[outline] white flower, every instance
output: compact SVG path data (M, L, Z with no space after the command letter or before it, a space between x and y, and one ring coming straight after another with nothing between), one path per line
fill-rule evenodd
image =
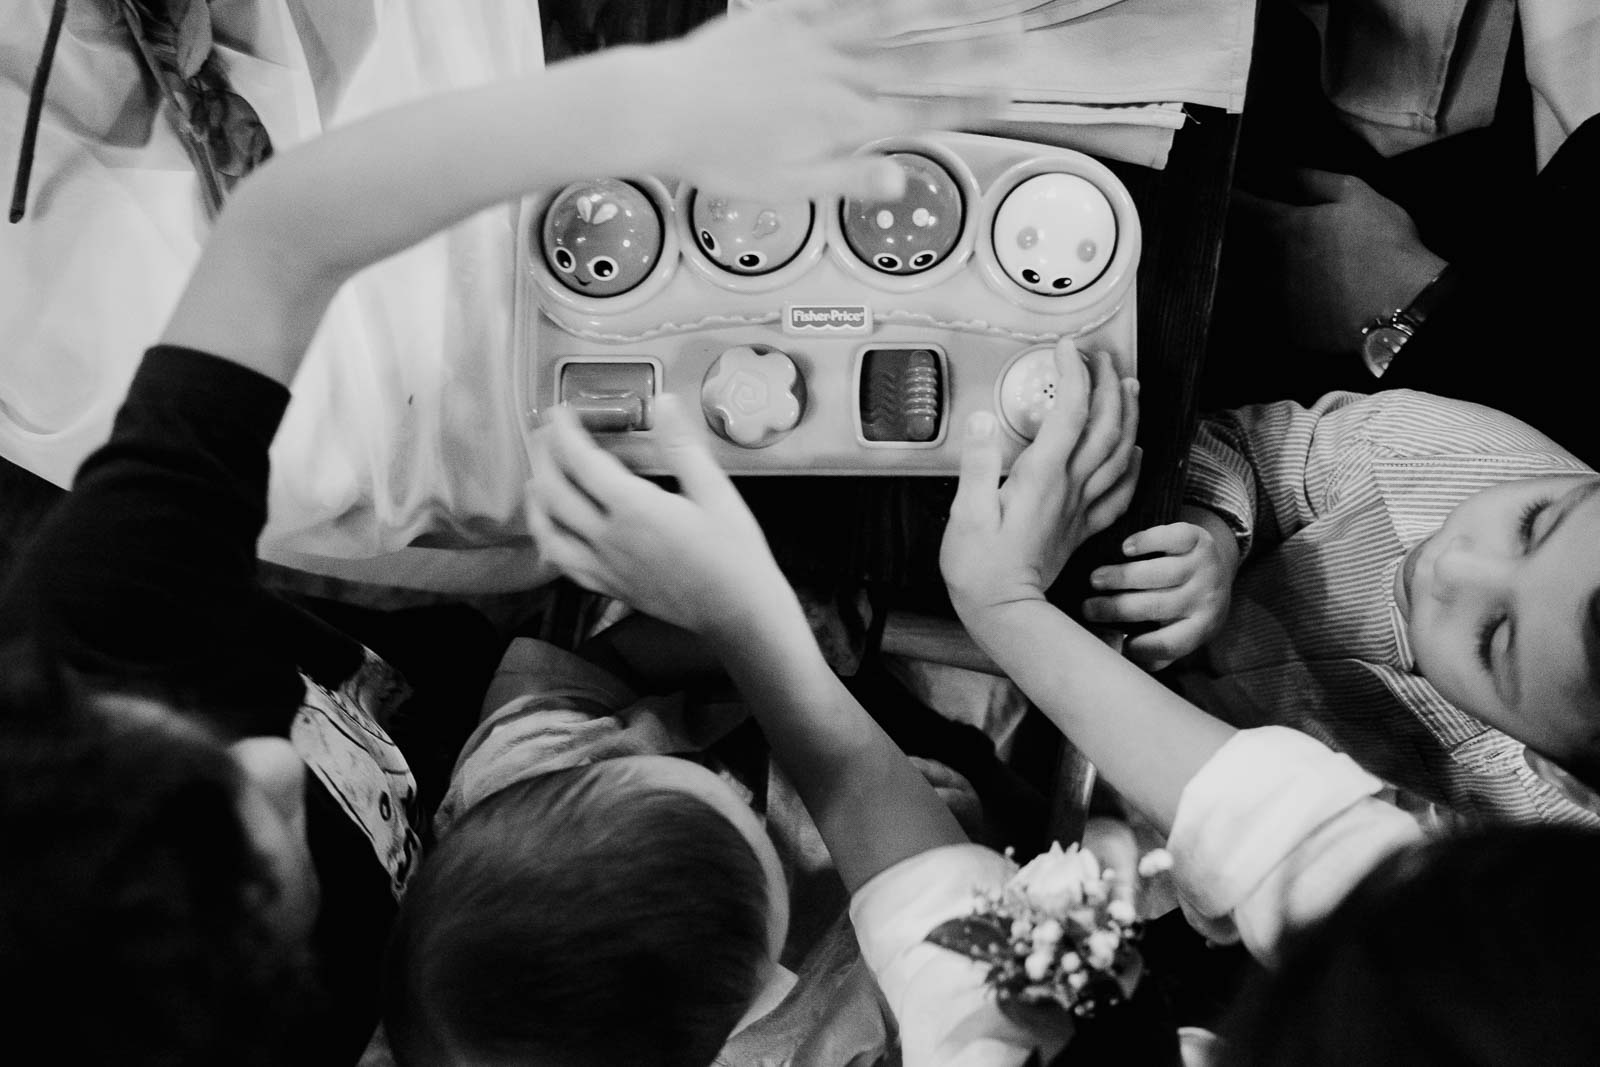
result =
M1096 930L1089 935L1086 943L1090 965L1096 969L1104 970L1108 968L1114 960L1117 949L1120 943L1120 936L1113 930Z
M1025 918L1017 918L1012 921L1010 932L1011 938L1015 941L1025 941L1030 939L1032 931L1032 924Z
M1080 849L1076 844L1065 850L1056 842L1050 850L1035 857L1014 876L1013 882L1033 906L1049 914L1060 915L1084 902L1086 888L1099 880L1099 865L1092 853Z
M1125 925L1133 922L1137 916L1133 907L1128 901L1122 899L1114 899L1107 905L1107 914L1112 920Z
M1138 873L1143 878L1150 878L1171 869L1173 865L1173 858L1167 850L1158 848L1144 855L1140 860L1138 866Z
M1082 964L1081 958L1074 952L1069 952L1064 955L1060 962L1060 967L1062 971L1070 973L1077 971L1081 968Z
M1085 972L1080 970L1072 973L1067 976L1067 981L1071 989L1075 991L1080 989L1088 982L1088 977Z
M1034 951L1040 951L1046 949L1053 949L1060 941L1064 932L1060 923L1052 919L1039 924L1032 932L1032 944Z
M1030 979L1034 981L1042 981L1049 972L1053 962L1053 951L1046 950L1032 952L1025 960L1024 969Z

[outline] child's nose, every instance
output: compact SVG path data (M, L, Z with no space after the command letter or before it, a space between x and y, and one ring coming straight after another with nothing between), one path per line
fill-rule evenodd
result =
M1507 556L1478 548L1468 542L1458 540L1450 544L1440 554L1434 568L1441 592L1449 599L1470 595L1496 600L1503 599L1510 590L1515 571L1515 561Z

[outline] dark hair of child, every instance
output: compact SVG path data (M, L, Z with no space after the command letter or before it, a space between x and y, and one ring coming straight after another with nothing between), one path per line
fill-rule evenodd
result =
M688 793L642 783L619 761L603 761L510 786L472 808L442 839L415 874L402 903L386 962L385 1028L401 1065L536 1062L572 1067L706 1067L754 999L767 951L768 888L762 865L738 828L710 805Z
M41 661L25 641L0 650L0 1003L5 1005L7 1056L16 1062L105 1063L133 1065L275 1064L296 1054L285 1046L312 999L309 958L304 945L286 944L261 917L276 888L237 811L241 772L221 743L184 719L111 714Z
M1567 827L1498 827L1434 840L1403 850L1372 871L1326 920L1309 928L1288 945L1281 967L1246 988L1225 1031L1229 1067L1346 1067L1350 1066L1555 1067L1596 1063L1600 1039L1600 913L1589 900L1600 879L1600 833Z

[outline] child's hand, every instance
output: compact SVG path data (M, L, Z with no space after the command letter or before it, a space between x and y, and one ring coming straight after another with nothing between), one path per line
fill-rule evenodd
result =
M932 75L982 62L1001 68L1021 37L1016 28L957 44L890 45L889 39L939 9L958 5L957 0L772 0L745 12L714 21L681 42L660 49L656 92L663 116L657 123L663 172L726 194L766 198L836 195L893 196L904 186L901 170L882 156L850 158L853 152L877 138L941 129L960 129L996 111L999 98L928 100L902 95L910 85L936 80Z
M1196 508L1184 508L1185 515L1195 520L1154 527L1129 536L1122 547L1128 557L1152 557L1098 568L1089 575L1092 587L1107 593L1084 601L1084 617L1090 621L1113 624L1154 623L1158 628L1129 637L1123 646L1126 656L1147 670L1158 671L1208 643L1222 627L1230 606L1232 585L1238 566L1238 546L1231 532L1212 513Z
M631 473L614 457L597 446L570 411L560 407L549 409L531 444L532 475L527 498L529 526L542 552L568 577L588 589L619 598L645 613L702 635L729 632L751 624L793 597L752 514L704 444L704 434L670 396L661 396L656 407L656 432L661 462L679 481L681 494L673 494Z
M1109 526L1128 506L1137 480L1137 381L1118 378L1110 357L1102 352L1092 359L1090 394L1068 389L1045 417L1035 440L1018 456L1004 485L998 485L1002 460L995 417L983 411L969 421L958 486L941 548L941 568L955 609L969 629L977 629L985 613L1017 601L1041 600L1070 556L1084 540ZM1055 354L1063 378L1081 373L1067 362L1080 359L1070 340L1063 338Z

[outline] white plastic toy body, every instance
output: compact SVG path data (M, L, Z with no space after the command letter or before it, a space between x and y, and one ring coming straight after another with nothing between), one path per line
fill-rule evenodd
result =
M626 179L660 214L659 232L602 199L574 200L571 186L525 199L519 218L517 302L518 402L530 421L539 409L568 401L604 446L638 470L650 472L654 399L669 391L705 413L719 461L733 474L953 474L959 467L961 428L972 411L992 410L1005 430L1007 464L1026 443L1043 405L1058 396L1051 366L1039 353L1069 335L1082 351L1109 350L1123 374L1135 373L1135 277L1141 242L1139 220L1125 188L1103 164L1068 150L975 134L888 139L862 149L902 159L911 179L906 197L894 203L729 201L712 190L672 189L649 175ZM574 257L563 252L576 228L623 265L653 264L622 291L604 295L573 283ZM1060 388L1083 388L1079 377Z

